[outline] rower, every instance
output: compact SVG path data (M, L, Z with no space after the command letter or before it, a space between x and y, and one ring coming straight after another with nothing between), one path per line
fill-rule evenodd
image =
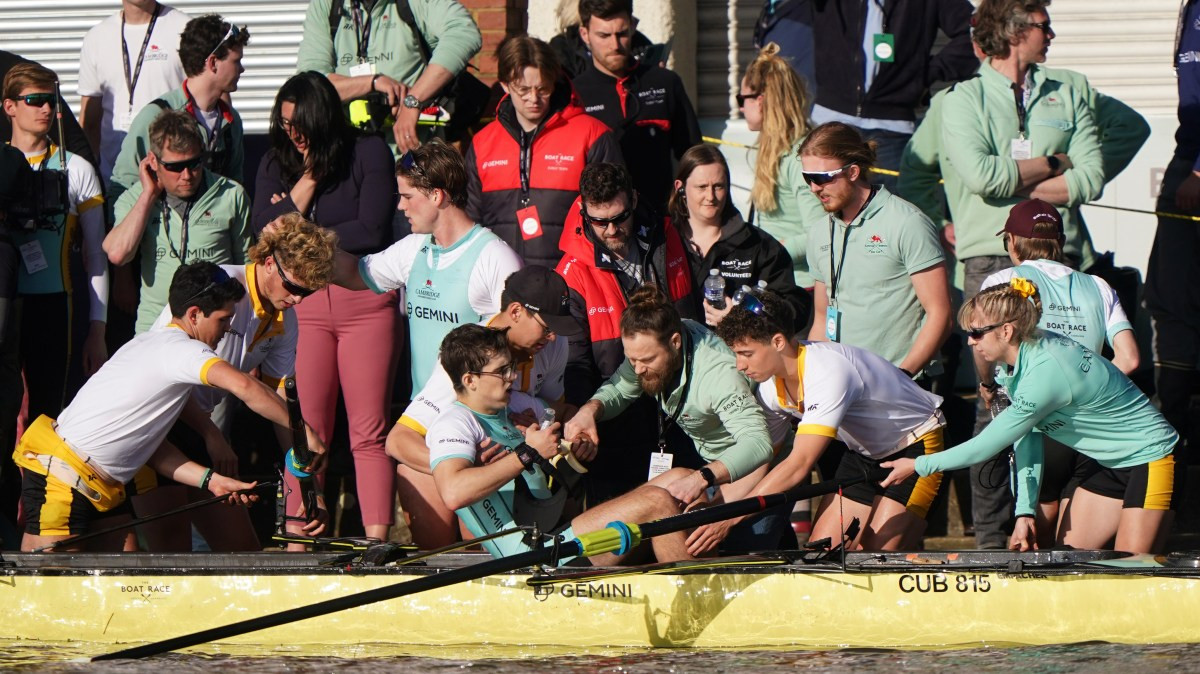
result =
M803 482L835 437L851 450L843 454L835 476L837 480L865 473L887 458L922 455L942 450L945 419L938 409L943 399L920 388L903 370L866 349L833 342L803 342L789 337L794 319L791 306L770 290L754 294L747 293L719 325L716 332L735 353L738 370L757 383L756 397L769 416L787 416L796 427L791 450L748 494L752 496L783 491ZM855 544L865 550L918 549L925 526L925 517L942 481L940 474L910 479L886 489L864 482L823 498L810 539L842 540L844 524L856 518L865 524ZM698 527L689 538L689 550L695 554L718 545L738 519Z
M500 297L502 310L478 323L505 334L518 375L513 382L511 409L518 424L527 426L538 421L534 409L552 408L560 419L568 418L575 410L564 400L564 378L568 355L567 338L582 333L582 328L569 312L567 283L554 270L538 265L531 265L509 274ZM389 455L411 470L430 475L430 455L425 439L427 428L456 400L453 383L439 361L435 364L426 385L408 406L388 435L386 447ZM423 483L414 483L416 493L408 493L404 502L415 541L422 549L436 548L455 542L459 533L458 521L452 509L446 507L435 489L425 489Z
M85 532L108 514L119 514L128 494L154 488L154 471L183 484L195 485L219 496L256 486L216 472L188 459L165 438L196 384L219 388L236 396L259 415L286 427L290 421L284 401L263 383L237 370L213 351L230 327L235 305L247 292L240 282L214 263L199 262L180 266L173 276L168 299L174 316L167 327L145 331L121 348L85 385L56 421L43 414L26 430L13 456L23 471L22 500L26 524L21 550L27 551ZM320 461L327 449L309 429L308 442ZM246 505L258 498L248 494L232 494L229 502Z
M1020 550L1037 549L1035 520L1043 460L1043 434L1095 460L1095 466L1084 476L1064 514L1056 542L1077 548L1092 549L1106 547L1115 535L1115 549L1145 554L1162 549L1171 523L1181 471L1176 470L1175 449L1180 437L1141 391L1115 365L1065 335L1039 330L1043 305L1036 284L1020 277L982 291L962 306L958 319L976 353L999 366L998 380L1013 401L974 439L938 454L885 462L893 472L882 484L889 485L908 478L914 471L921 476L962 468L990 458L1015 442L1016 521L1009 546ZM985 402L991 397L986 389L980 389Z
M681 319L675 307L657 287L646 285L633 292L620 321L621 339L626 360L566 424L564 434L577 447L599 444L596 421L617 416L644 393L658 400L658 449L651 461L649 484L665 487L685 508L721 499L728 501L742 498L766 473L774 452L766 422L745 378L736 370L734 356L723 342L698 322ZM723 548L727 552L744 552L777 548L788 525L789 508L775 507L745 522ZM708 463L697 470L672 467L673 455L667 452L666 433L674 423L694 441L697 451Z
M539 531L569 542L579 535L604 528L611 522L657 520L680 512L676 499L663 488L645 485L569 519L565 515L565 486L552 491L548 478L556 471L548 461L559 454L560 424L519 426L511 421L509 403L518 372L505 333L471 323L451 330L440 344L439 359L454 388L456 400L443 409L426 433L432 472L439 496L448 507L454 510L477 539L518 526L536 526ZM542 547L542 542L518 533L481 542L494 557L505 557ZM655 537L650 541L658 561L688 560L682 531ZM643 545L623 553L605 553L589 558L592 563L607 565L632 562ZM480 459L479 447L487 438L501 446L505 452L489 461Z

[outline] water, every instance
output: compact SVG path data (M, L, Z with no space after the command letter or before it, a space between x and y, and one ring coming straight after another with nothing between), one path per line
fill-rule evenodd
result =
M1200 644L1139 646L1107 644L1082 644L1044 647L986 648L944 651L892 651L852 650L830 651L744 651L628 650L596 651L583 656L556 649L446 649L445 657L431 649L425 655L388 655L386 647L363 646L336 651L336 657L271 654L259 656L233 655L209 656L174 654L132 662L83 663L79 652L69 647L27 643L0 645L0 667L6 671L35 672L127 672L135 674L210 672L219 667L227 674L238 672L279 673L360 672L374 674L379 671L410 673L465 671L505 674L531 672L650 674L740 672L775 672L803 670L895 673L906 669L927 672L988 672L1019 671L1030 674L1070 672L1109 673L1200 672Z

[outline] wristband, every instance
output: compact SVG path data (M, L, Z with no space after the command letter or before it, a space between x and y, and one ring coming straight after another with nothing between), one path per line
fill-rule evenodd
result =
M995 393L999 391L1001 387L1001 385L994 381L990 383L981 383L982 387L991 393Z
M1028 518L1033 519L1036 517L1032 514L1017 514L1014 519Z
M212 476L213 476L214 472L212 468L208 468L202 478L199 484L199 488L203 490L207 488Z
M698 471L705 481L708 487L715 487L717 483L716 477L712 470L706 466L699 469Z
M907 369L900 367L902 368L898 368L902 372L911 379L912 378L914 377L914 373L907 370Z

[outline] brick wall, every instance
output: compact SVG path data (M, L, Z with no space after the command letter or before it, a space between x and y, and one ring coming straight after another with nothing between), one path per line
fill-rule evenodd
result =
M497 68L494 54L497 47L507 35L518 34L526 32L528 8L528 0L459 0L469 10L480 29L483 41L482 50L471 63L480 70L476 74L480 79L489 84L495 81Z

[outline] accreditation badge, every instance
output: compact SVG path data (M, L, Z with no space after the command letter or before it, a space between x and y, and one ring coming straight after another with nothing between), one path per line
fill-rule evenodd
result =
M1016 138L1011 140L1011 158L1015 160L1024 160L1032 158L1032 143L1030 139L1020 138Z
M885 62L890 63L895 61L895 50L894 35L887 33L878 33L873 35L873 57L876 62Z
M650 466L648 476L648 481L670 470L673 465L673 454L662 451L658 451L651 454Z
M827 307L825 331L826 337L830 342L838 342L840 335L840 324L841 314L840 310L832 306Z
M543 231L536 205L532 205L525 208L520 209L516 212L517 222L523 239L528 240L542 236Z

